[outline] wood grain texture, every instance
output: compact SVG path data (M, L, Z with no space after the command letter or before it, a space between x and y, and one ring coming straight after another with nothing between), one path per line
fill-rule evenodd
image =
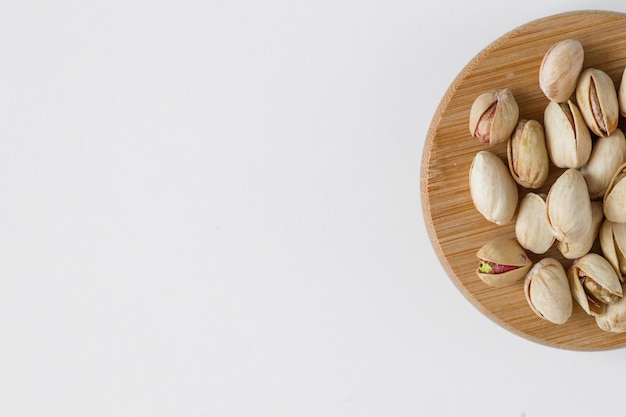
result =
M553 347L571 350L607 350L626 346L626 334L605 333L596 326L595 319L589 316L575 303L572 316L566 324L556 325L541 319L532 312L525 299L522 281L504 288L490 287L480 281L475 273L477 265L476 253L481 246L496 237L515 237L514 222L505 226L498 226L485 220L473 205L468 188L469 168L474 155L481 150L491 150L506 163L506 144L492 146L481 144L469 134L468 121L470 105L480 93L493 88L510 87L518 102L521 118L534 119L543 124L543 113L548 101L539 88L538 72L543 57L548 48L560 40L574 38L581 42L585 50L584 68L595 67L607 72L618 88L626 63L626 14L601 11L579 11L550 16L530 22L504 35L485 48L462 70L444 95L431 123L423 152L421 170L421 202L427 229L432 244L445 271L464 296L487 317L508 330L529 340ZM564 259L555 245L544 255L528 254L534 262L546 257L557 258L567 269L572 261ZM563 170L551 166L549 178L545 185L534 192L545 192ZM520 199L529 191L519 186ZM624 131L625 121L620 120L620 127ZM597 244L592 251L599 252Z

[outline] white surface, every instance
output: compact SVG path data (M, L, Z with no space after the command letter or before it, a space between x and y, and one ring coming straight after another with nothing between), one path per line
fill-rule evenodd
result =
M530 20L564 11L590 8L626 11L622 2L538 1L517 2L317 1L66 1L3 1L0 7L0 416L92 417L117 416L286 416L508 416L513 417L621 415L625 350L591 353L563 351L531 343L493 324L466 301L443 272L427 239L419 198L419 174L422 150L430 120L449 84L471 58L496 38Z

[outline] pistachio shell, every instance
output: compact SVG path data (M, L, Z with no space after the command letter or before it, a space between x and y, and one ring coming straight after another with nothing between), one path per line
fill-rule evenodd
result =
M600 229L599 236L600 244L602 252L605 258L613 267L619 279L623 282L625 281L626 271L626 223L616 223L605 219L602 224Z
M591 199L602 198L612 178L616 171L622 164L626 163L626 139L622 131L618 127L610 136L597 139L594 145L588 162L580 169L587 184Z
M618 92L618 102L621 116L626 116L626 66L622 72L622 76Z
M544 111L544 122L545 136L548 153L551 161L559 168L580 168L587 162L590 156L592 148L592 139L588 128L577 106L570 99L566 102L562 103L550 102L546 107Z
M515 183L503 161L499 159L496 155L488 151L480 151L475 155L470 168L469 178L470 192L473 202L477 210L489 221L499 225L510 223L517 209L518 195L517 187Z
M501 273L483 273L477 268L476 272L479 278L488 285L499 287L511 284L524 278L524 277L532 265L532 261L528 257L524 250L515 239L505 238L496 238L481 247L477 253L477 258L481 260L500 265L513 266L517 268Z
M552 258L544 258L533 266L526 276L524 284L524 290L527 301L532 310L541 318L556 324L562 324L566 322L571 315L573 307L572 297L565 270L559 261Z
M507 88L490 90L478 96L473 103L470 110L469 125L470 134L481 142L488 143L492 145L506 142L510 137L519 119L519 107L511 90Z
M562 255L567 259L574 259L582 257L590 251L598 235L604 217L602 205L599 201L591 201L592 213L592 222L587 234L581 239L571 243L557 242L557 246Z
M620 300L612 304L607 305L604 313L596 317L596 323L600 329L608 332L619 333L626 332L626 297L622 297Z
M589 294L589 290L586 290L581 282L580 277L585 276L587 280L591 279L605 293L617 297L622 297L623 295L621 282L610 263L603 257L594 253L589 253L575 261L567 271L572 296L587 313L593 316L601 315L604 311L608 303L599 301L597 298L592 298Z
M619 116L619 107L616 88L612 80L608 74L601 70L594 68L588 68L581 73L576 89L576 100L583 118L590 129L597 135L603 137L609 136L617 128Z
M613 222L622 223L626 223L626 181L622 181L623 177L621 174L626 173L626 162L617 169L608 185L604 196L603 203L604 213L606 218Z
M574 92L576 87L578 77L582 69L584 58L584 50L582 44L578 41L574 39L567 39L556 43L550 47L544 56L540 67L539 76L540 87L548 99L555 102L562 102L567 101Z
M515 227L515 232L517 240L522 247L537 254L543 254L549 250L555 240L554 235L547 222L546 211L546 204L544 198L540 195L535 193L529 192L520 201Z
M550 189L546 200L547 218L548 224L557 240L566 243L573 243L581 240L586 236L592 223L592 214L591 203L586 184L582 175L578 170L570 168L565 171L559 176Z
M514 180L523 187L535 189L541 187L547 178L549 170L549 159L545 141L545 136L543 127L538 121L522 119L519 122L511 138L507 144L507 152L509 169Z

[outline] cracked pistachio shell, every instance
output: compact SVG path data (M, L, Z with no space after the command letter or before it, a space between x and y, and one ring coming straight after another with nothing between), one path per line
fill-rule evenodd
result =
M588 68L581 73L576 89L576 100L582 115L586 123L593 133L601 137L606 137L613 133L617 127L619 119L619 107L617 93L614 83L608 74L601 70L593 68Z
M623 296L622 285L615 271L608 261L603 257L595 253L589 253L584 256L574 261L567 271L571 292L573 297L588 315L595 316L601 315L605 311L606 305L614 302Z
M619 279L623 282L625 281L626 271L626 223L616 223L605 219L600 227L599 238L600 244L603 255L613 267Z
M479 260L505 266L513 266L517 268L501 273L487 273L481 272L480 268L475 269L477 276L485 283L491 286L499 287L511 284L524 278L526 274L532 266L532 262L528 257L524 250L515 239L507 238L496 238L480 248L476 255Z
M610 136L597 139L594 145L588 162L581 168L581 172L587 183L591 199L602 198L610 182L618 168L626 162L626 139L622 131L618 127Z
M573 303L567 276L564 268L560 262L552 258L544 258L533 266L525 277L524 286L524 290L527 302L535 314L541 318L556 324L563 324L568 320L572 313Z
M540 195L535 193L529 192L521 199L518 210L515 228L516 239L522 247L537 254L543 254L549 250L555 240L554 235L547 222L546 211L545 195Z
M580 168L587 162L590 156L592 148L592 141L590 132L577 106L570 99L566 102L562 103L550 102L546 107L544 111L544 125L546 144L550 159L558 168Z
M582 240L587 234L592 223L592 214L591 201L589 197L587 186L582 175L578 170L570 168L565 171L561 174L550 188L546 201L546 211L548 224L557 240L566 243L573 243Z
M518 200L518 193L516 184L503 161L494 154L488 151L479 151L474 157L470 168L469 179L470 193L474 204L476 208L487 220L496 224L501 225L510 223L516 211Z
M592 223L586 235L581 239L577 241L569 243L561 242L557 242L557 246L562 255L567 259L574 259L582 257L590 251L598 236L601 225L604 219L602 204L598 201L591 202L592 212Z
M539 72L539 80L540 88L549 100L556 102L565 102L572 96L576 88L578 78L582 69L584 58L584 50L582 44L578 41L574 39L566 39L552 45L545 54L542 61Z
M549 170L549 159L545 141L544 128L538 121L522 119L518 123L516 128L511 138L507 143L507 153L509 169L513 178L517 183L526 188L536 189L542 186L547 178Z
M626 162L617 169L607 187L603 200L603 205L605 217L612 222L622 223L626 223L626 181L622 181L626 175Z
M470 109L469 126L470 134L481 142L492 145L506 142L510 137L517 124L519 117L519 107L515 98L510 89L504 88L490 90L478 96L474 101Z
M595 317L596 323L600 329L608 332L619 333L626 332L626 297L622 297L615 303L607 305L603 314ZM623 292L624 288L622 288Z

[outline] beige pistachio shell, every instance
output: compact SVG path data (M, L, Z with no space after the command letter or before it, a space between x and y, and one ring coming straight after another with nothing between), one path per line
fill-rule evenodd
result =
M613 267L619 279L623 282L625 281L626 273L626 223L616 223L605 219L600 227L599 238L600 244L603 255Z
M507 88L490 90L478 96L474 101L470 109L469 126L470 134L483 143L488 143L492 145L506 142L510 137L517 124L519 117L519 106L511 90Z
M602 198L612 178L619 167L626 162L626 139L621 129L617 128L610 136L597 139L594 145L588 162L581 168L581 172L587 183L591 199Z
M603 314L595 317L596 323L600 329L608 332L619 333L626 332L626 297L623 297L615 303L607 305Z
M570 100L563 103L551 102L547 105L544 111L544 125L546 145L550 159L558 168L580 168L587 162L590 156L592 148L592 141L590 132L577 106Z
M555 240L555 237L547 222L545 196L530 192L521 199L518 210L515 226L516 239L522 247L537 254L543 254L549 250Z
M499 225L507 224L511 222L516 210L518 201L518 195L517 186L504 162L494 154L488 151L480 151L475 155L470 168L469 178L470 192L474 205L479 212L489 221Z
M592 214L592 222L587 234L581 239L577 241L569 243L561 242L557 242L557 246L562 255L567 259L576 259L581 257L588 253L592 248L595 241L598 236L601 225L604 218L603 210L601 202L597 201L591 202Z
M561 174L550 188L546 201L547 222L555 237L559 241L566 243L574 243L583 239L589 232L592 222L592 212L591 203L586 184L582 175L578 170L570 168L565 171Z
M581 72L584 59L584 50L582 44L578 41L574 39L567 39L556 43L550 47L544 56L540 67L539 76L539 83L541 89L549 100L556 102L566 102L574 92L577 84L577 80Z
M618 92L618 102L621 116L626 116L626 66L623 72Z
M617 169L607 187L603 200L604 213L606 218L613 222L622 223L626 223L626 181L623 181L626 170L626 162Z
M601 315L605 310L606 305L613 302L599 301L598 295L605 297L612 297L618 299L623 296L622 287L621 283L615 271L608 261L603 257L595 253L590 253L574 261L571 267L567 271L568 278L572 295L574 298L587 314L594 316ZM596 294L592 296L587 284L592 283ZM585 277L585 285L580 281L583 276Z
M524 250L515 239L507 238L496 238L481 247L477 253L477 257L480 261L484 261L500 265L513 266L518 268L502 273L483 273L478 267L476 270L478 277L485 283L491 286L499 287L511 284L524 278L524 277L532 265L532 261L528 257Z
M523 187L534 189L541 187L547 179L549 168L549 158L545 142L544 128L538 121L522 119L518 123L516 128L511 138L507 144L507 152L509 169L514 180Z
M594 68L588 68L582 72L578 80L576 91L576 100L582 115L586 123L592 132L601 137L609 136L617 128L619 116L619 107L617 93L614 83L608 74L601 70Z
M572 297L565 270L560 262L552 258L544 258L533 266L525 277L524 290L527 302L535 314L541 318L556 324L562 324L566 322L572 314L573 304Z

